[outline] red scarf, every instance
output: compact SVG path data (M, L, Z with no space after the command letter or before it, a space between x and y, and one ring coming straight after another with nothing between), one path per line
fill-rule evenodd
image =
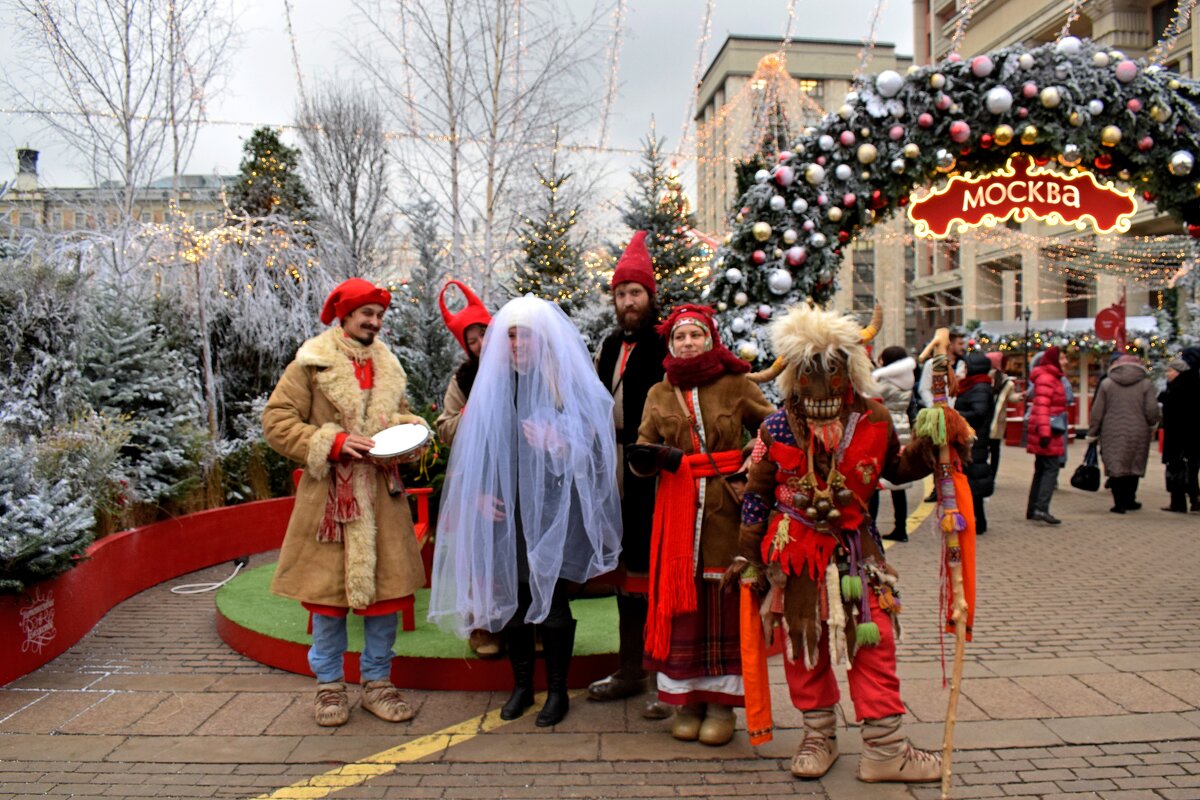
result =
M980 374L969 375L959 380L958 387L958 394L960 395L964 393L972 386L983 383L991 383L991 377L987 372Z
M667 380L673 385L686 389L707 385L717 378L727 373L734 374L743 374L749 372L751 365L736 356L723 345L717 342L712 349L692 358L679 358L668 354L663 363Z

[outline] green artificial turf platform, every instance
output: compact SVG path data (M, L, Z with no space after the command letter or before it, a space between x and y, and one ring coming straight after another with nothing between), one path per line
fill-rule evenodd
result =
M269 588L276 565L268 564L241 573L220 589L216 597L219 633L230 646L259 662L308 675L306 652L312 641L308 631L308 612L296 601L272 595ZM415 688L459 689L500 689L511 685L511 673L506 660L478 659L465 642L426 621L430 590L420 589L414 599L414 630L399 630L394 648L393 680L399 685ZM618 618L615 597L576 599L570 604L577 626L570 684L583 685L615 669L618 640ZM348 621L347 679L353 680L357 672L357 655L363 647L362 617L350 613Z

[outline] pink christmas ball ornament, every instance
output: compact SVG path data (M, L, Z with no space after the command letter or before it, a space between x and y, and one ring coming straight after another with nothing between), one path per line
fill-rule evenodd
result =
M1122 60L1116 64L1114 71L1117 79L1123 83L1129 83L1136 79L1138 72L1138 67L1135 61L1129 60Z
M1132 98L1127 101L1126 106L1130 112L1136 114L1140 112L1143 106L1141 100L1137 98Z
M846 130L839 135L839 142L845 147L850 147L854 145L856 140L855 134L852 131Z
M933 116L927 112L920 114L917 120L919 127L927 129L933 126Z
M981 55L973 58L970 63L971 72L975 77L984 78L990 75L994 68L994 64L991 58L986 55Z
M971 131L968 123L962 120L957 120L951 123L949 130L951 139L956 143L965 143L970 137Z
M753 262L757 265L761 265L765 263L767 259L766 253L762 250L755 250L752 254L752 258Z
M1022 87L1022 94L1027 100L1037 96L1039 91L1037 86L1033 81L1028 81Z
M787 263L791 266L801 266L807 261L807 252L803 247L797 246L793 246L786 251L786 256Z
M851 192L843 194L842 205L846 208L851 208L856 204L857 198L856 194Z
M905 133L904 127L900 125L894 125L889 129L888 136L893 141L899 141L904 137Z

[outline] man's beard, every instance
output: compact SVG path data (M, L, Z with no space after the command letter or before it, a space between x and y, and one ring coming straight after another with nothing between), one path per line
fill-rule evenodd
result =
M648 304L645 309L640 312L629 311L617 313L617 322L622 331L628 333L633 333L654 322L656 314L656 310L652 304Z
M374 341L377 335L377 332L371 331L365 331L360 334L353 337L355 341L365 346L370 346Z

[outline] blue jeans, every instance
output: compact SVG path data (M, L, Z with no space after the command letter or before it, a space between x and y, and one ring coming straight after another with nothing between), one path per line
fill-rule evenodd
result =
M319 683L343 682L343 658L347 645L346 623L348 617L336 617L313 613L312 618L312 644L308 653L308 662ZM363 617L364 635L364 647L360 659L360 677L362 682L389 679L393 650L398 624L398 613Z

